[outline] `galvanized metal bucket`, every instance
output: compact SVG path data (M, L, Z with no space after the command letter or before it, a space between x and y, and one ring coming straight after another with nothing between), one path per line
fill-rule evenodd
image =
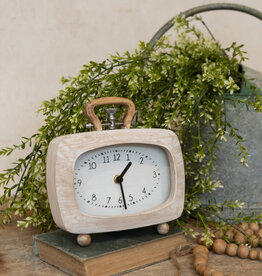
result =
M226 109L227 119L233 126L239 130L239 134L246 140L245 146L251 155L248 161L248 168L239 164L239 159L236 155L236 150L234 146L235 142L228 138L228 143L220 143L219 148L218 158L215 164L216 169L213 173L214 179L220 179L224 189L217 190L213 193L207 193L201 198L202 204L206 204L210 201L212 202L221 203L226 200L231 201L238 200L245 203L241 212L247 215L262 213L262 121L262 113L258 113L251 109L247 110L245 104L238 104L234 106L231 101L226 101ZM262 12L243 5L228 3L214 3L193 8L181 13L179 16L189 17L204 12L216 10L234 10L248 14L262 20ZM247 67L244 67L245 74L248 79L253 78L254 80L242 85L240 92L237 97L244 98L248 97L251 92L251 85L255 85L260 91L262 96L262 73L258 72ZM154 46L157 40L161 38L174 24L173 18L160 28L150 41L151 45ZM240 211L234 211L229 208L225 208L221 216L225 218L228 217L236 217Z
M219 179L224 187L223 189L218 189L214 192L205 194L202 198L202 203L207 204L209 200L213 203L221 203L227 200L230 202L237 200L244 203L243 209L241 211L245 217L253 213L257 215L262 212L262 126L262 113L249 108L249 111L244 104L239 103L235 105L229 100L225 100L225 106L227 119L233 127L238 129L238 134L242 136L245 141L243 144L251 156L248 159L248 167L240 164L240 159L237 155L235 145L236 141L228 137L227 142L220 142L218 145L219 149L218 158L215 162L215 169L212 173L214 179ZM262 74L247 67L243 67L247 78L253 78L254 80L242 85L240 92L236 97L242 99L246 99L251 93L251 85L255 85L262 96ZM229 208L224 208L221 216L225 218L234 217L240 212L239 209L234 211Z

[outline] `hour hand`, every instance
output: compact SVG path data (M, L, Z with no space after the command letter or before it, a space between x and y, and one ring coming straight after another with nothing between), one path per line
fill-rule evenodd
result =
M132 164L132 162L129 162L120 175L116 176L115 177L114 179L116 183L120 184L121 193L123 198L124 208L127 209L127 206L124 193L122 182L123 182L123 177Z
M132 164L132 162L129 162L120 175L116 177L116 182L120 184L120 181L122 184L123 180L123 177Z

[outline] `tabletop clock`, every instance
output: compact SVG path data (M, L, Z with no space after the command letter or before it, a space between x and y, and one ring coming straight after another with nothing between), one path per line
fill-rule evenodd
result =
M135 109L133 102L125 98L117 97L107 97L96 99L85 105L85 114L92 124L95 131L62 136L53 139L49 145L47 157L47 184L48 196L53 217L57 226L68 232L78 234L77 241L82 246L88 245L91 241L90 234L95 233L117 231L153 225L157 225L158 232L164 234L168 232L168 226L167 222L173 220L181 215L184 204L184 167L180 144L176 134L172 131L164 129L130 129L131 124ZM124 106L126 110L124 115L122 129L114 129L116 124L114 116L115 109L109 109L109 120L110 130L102 130L102 125L95 113L94 107L109 104L119 104Z

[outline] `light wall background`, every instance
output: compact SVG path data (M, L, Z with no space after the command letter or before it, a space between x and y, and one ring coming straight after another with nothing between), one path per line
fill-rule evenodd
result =
M55 97L62 86L59 81L62 76L76 76L82 65L87 63L91 60L99 61L105 58L111 53L134 49L140 40L149 41L157 30L165 23L180 12L199 5L218 2L229 2L247 5L262 11L262 0L218 1L190 0L54 0L0 0L0 148L19 143L20 137L33 135L43 122L43 118L35 113L42 101ZM202 14L203 19L223 46L228 46L234 41L240 44L245 44L245 49L248 53L249 59L246 64L262 73L262 22L257 19L239 12L229 11L216 11ZM10 166L19 156L23 156L25 152L19 152L7 157L0 157L0 172Z

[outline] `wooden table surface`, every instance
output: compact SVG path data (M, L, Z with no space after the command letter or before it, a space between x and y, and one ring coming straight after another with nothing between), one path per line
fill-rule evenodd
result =
M33 254L32 236L37 234L37 230L32 228L27 229L22 231L16 227L14 222L9 224L3 229L0 228L0 275L13 276L45 276L49 275L56 276L62 276L69 275L60 271L54 267L42 261ZM232 272L239 276L245 275L254 276L262 276L262 262L243 259L245 260L235 257L229 257L225 255L217 255L210 252L208 265L226 273ZM170 259L162 262L134 271L125 274L125 276L150 276L154 275L165 276L173 276L177 275L177 271ZM182 269L182 276L194 276L198 275L193 268L193 262L192 253L177 259Z

